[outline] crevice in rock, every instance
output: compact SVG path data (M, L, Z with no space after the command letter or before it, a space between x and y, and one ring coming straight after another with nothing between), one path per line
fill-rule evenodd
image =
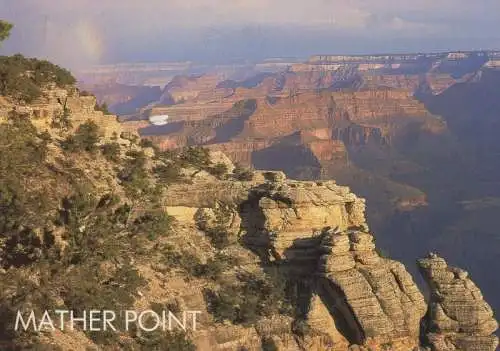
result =
M318 294L330 313L339 332L348 340L350 344L363 344L366 338L362 328L359 322L356 318L354 312L348 302L345 295L341 289L332 282L326 279L320 279L318 285Z

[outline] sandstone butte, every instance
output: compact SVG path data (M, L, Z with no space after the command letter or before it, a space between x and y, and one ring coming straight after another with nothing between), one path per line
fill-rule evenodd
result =
M255 325L246 327L214 323L206 316L206 329L193 336L199 350L260 350L262 336L270 337L280 350L311 350L354 351L385 350L404 351L423 350L446 351L495 351L499 339L493 334L498 326L491 309L465 271L447 266L446 261L433 253L418 262L430 290L430 297L426 300L403 264L380 255L365 219L365 201L334 181L291 181L281 172L256 171L253 181L219 180L202 172L193 177L190 184L172 184L164 198L164 208L179 221L177 246L187 245L192 236L201 235L199 230L212 225L216 210L222 206L230 213L226 226L229 232L240 239L241 246L233 252L246 258L243 269L264 272L273 267L281 274L303 281L307 292L302 302L304 312L301 317L313 331L303 338L298 338L290 331L291 320L283 316L261 320ZM50 121L62 108L61 100L70 107L75 128L89 119L100 125L104 138L120 135L125 131L116 118L94 111L95 98L79 96L61 89L52 89L41 99L30 106L16 107L4 100L0 101L0 121L12 107L29 114L39 130L50 130ZM154 274L144 266L139 268L149 279L149 288L136 306L144 306L147 299L153 300L159 296L173 296L190 309L206 310L201 294L202 282L188 283L179 280L166 286L162 282L165 276ZM51 336L76 350L83 350L91 343L81 333ZM218 151L211 156L233 168L230 160ZM426 341L429 346L421 347L421 341ZM254 123L253 128L259 128L260 123Z

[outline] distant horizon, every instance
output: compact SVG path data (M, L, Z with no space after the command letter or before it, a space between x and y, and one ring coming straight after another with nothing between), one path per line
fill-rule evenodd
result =
M190 61L208 64L222 64L247 60L254 62L271 57L292 57L305 58L320 53L344 55L366 55L380 53L424 53L454 51L500 50L500 2L493 0L479 0L472 2L465 0L398 0L310 0L306 2L295 0L241 0L233 2L222 0L150 0L144 3L133 0L86 1L72 0L57 2L50 0L0 0L1 17L14 24L11 37L1 45L5 54L20 52L27 56L43 57L71 69L79 69L95 65L135 62L163 62Z
M435 55L451 53L477 53L481 52L490 53L500 53L500 49L489 48L487 49L460 49L421 51L408 52L404 51L384 52L356 53L322 53L306 55L302 57L298 56L290 56L276 57L276 56L255 60L243 58L239 59L232 59L233 63L222 62L213 64L220 64L224 65L237 64L248 64L271 63L273 62L266 62L266 60L279 60L283 61L290 60L296 60L300 63L306 63L308 59L317 56L361 56L380 56L403 55L412 55L431 54ZM207 64L206 62L193 60L160 60L156 61L124 61L108 62L95 64L82 70L86 70L95 67L125 65L137 65L160 64L187 64L187 63L200 65Z

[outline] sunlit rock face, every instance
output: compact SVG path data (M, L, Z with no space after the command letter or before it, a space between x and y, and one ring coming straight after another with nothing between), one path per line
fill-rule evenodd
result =
M302 318L322 337L309 337L301 341L303 347L315 350L344 350L353 345L376 347L390 343L394 350L406 351L418 345L419 323L425 312L426 306L422 295L402 264L379 256L364 217L365 203L346 187L339 186L332 182L301 182L289 180L280 172L257 172L252 182L214 182L208 179L201 179L190 185L174 185L169 188L166 201L170 214L174 208L199 207L195 218L208 218L213 208L224 204L234 208L228 228L236 222L239 227L239 235L245 246L258 254L264 266L279 264L281 274L290 278L302 281L300 289L305 300L300 303L304 311Z
M381 350L388 349L401 351L423 350L426 345L435 350L495 350L497 338L491 334L498 328L491 309L483 299L480 291L461 269L448 267L443 259L433 256L419 261L419 265L432 290L429 305L402 263L380 256L365 219L365 201L351 192L349 188L337 185L334 181L312 182L288 180L282 172L257 171L253 180L248 182L220 181L201 177L193 184L172 186L167 197L168 209L192 207L187 213L199 219L213 217L213 210L222 205L232 208L227 224L230 232L239 237L244 246L257 254L263 267L279 267L279 272L284 276L301 282L296 288L302 298L297 307L302 313L298 314L296 322L307 323L314 333L298 341L300 346L312 350ZM421 344L422 331L428 334L425 344Z

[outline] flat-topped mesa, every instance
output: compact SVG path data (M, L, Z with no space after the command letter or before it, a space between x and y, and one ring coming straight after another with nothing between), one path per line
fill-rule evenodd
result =
M330 307L337 326L352 344L367 345L377 347L381 345L390 345L392 350L408 351L418 346L419 325L426 309L425 300L402 263L380 257L376 251L372 235L362 230L352 229L345 231L336 229L327 231L321 241L320 250L322 254L319 263L318 272L320 276L318 289L320 296Z
M419 260L418 264L423 276L430 288L431 292L428 312L425 320L427 336L429 342L435 351L453 351L457 350L474 351L495 351L498 345L498 336L492 335L498 328L498 322L494 319L492 308L484 301L480 290L468 277L468 273L458 268L448 266L445 260L431 253L428 258Z

